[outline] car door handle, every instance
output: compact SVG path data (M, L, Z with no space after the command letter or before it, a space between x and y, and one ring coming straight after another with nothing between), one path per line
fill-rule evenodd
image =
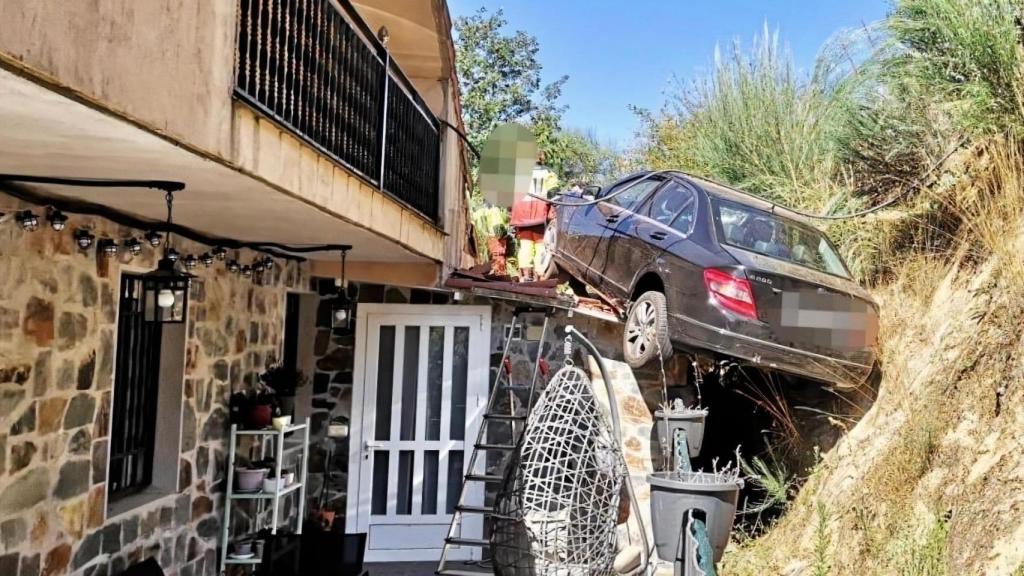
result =
M611 215L613 216L608 216L605 218L606 222L611 223L617 223L620 217L617 215Z
M667 233L660 231L655 231L648 234L650 238L658 241L663 240L667 237Z

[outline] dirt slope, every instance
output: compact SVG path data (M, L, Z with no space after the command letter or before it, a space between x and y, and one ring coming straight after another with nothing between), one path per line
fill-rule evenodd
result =
M980 260L966 257L967 250L956 256L916 256L904 263L891 283L876 292L883 310L883 376L875 404L832 450L825 453L786 515L763 538L732 546L721 568L724 575L784 574L1024 575L1024 341L1024 300L1017 273L1024 250L1007 250ZM1020 249L1019 225L1005 222L1008 242Z

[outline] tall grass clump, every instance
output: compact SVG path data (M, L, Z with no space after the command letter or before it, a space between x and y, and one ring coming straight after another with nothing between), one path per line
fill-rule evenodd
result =
M888 29L895 47L885 63L891 76L919 89L920 99L937 103L944 113L950 114L954 127L967 134L982 135L1024 129L1024 51L1021 44L1024 33L1022 22L1024 3L1019 0L900 0L888 21Z
M679 88L668 106L660 115L643 117L645 140L640 144L652 164L674 162L673 166L734 185L784 203L814 208L822 207L833 190L838 167L834 134L843 108L839 103L842 83L835 83L830 65L821 62L805 82L796 71L790 55L780 44L777 33L770 33L767 28L755 38L749 52L737 41L727 50L716 49L713 72L709 76Z

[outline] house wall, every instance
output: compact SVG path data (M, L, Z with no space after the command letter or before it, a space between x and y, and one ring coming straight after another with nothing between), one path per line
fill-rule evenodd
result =
M73 94L101 109L107 110L274 187L276 191L302 200L356 226L374 232L450 268L461 266L465 241L464 165L445 163L441 185L440 223L434 223L373 186L303 141L299 136L232 98L235 80L237 0L98 0L72 3L56 0L20 0L0 3L0 65L14 68L64 94ZM446 101L442 82L427 83L437 115L455 119L450 96ZM445 158L458 157L462 143L448 138Z
M176 462L158 461L155 466L178 468L178 491L115 518L106 515L106 474L116 345L117 288L121 271L148 271L155 266L154 250L147 248L129 263L123 253L114 261L77 251L71 231L79 227L91 228L97 238L139 236L141 231L126 229L102 219L72 216L67 231L53 232L43 218L38 232L24 232L11 221L0 224L0 575L9 576L80 574L106 576L148 556L156 557L169 575L192 576L218 573L216 550L222 514L228 422L227 402L230 393L252 385L267 361L279 357L283 326L285 291L309 286L304 265L280 260L260 284L228 273L220 262L210 269L198 268L191 293L185 348L180 453ZM174 246L184 253L204 251L208 248L175 238ZM0 212L12 208L10 198L0 195ZM236 257L247 263L254 255L244 251Z
M228 158L231 144L231 93L234 81L236 1L228 0L85 1L38 0L0 3L0 22L4 23L0 41L0 54L55 81L69 89L152 128L216 155Z

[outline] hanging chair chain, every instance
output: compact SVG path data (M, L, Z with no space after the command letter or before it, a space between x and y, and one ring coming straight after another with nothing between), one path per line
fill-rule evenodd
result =
M563 347L564 363L565 366L574 366L574 363L572 359L573 351L573 343L571 335L566 335L564 339Z

